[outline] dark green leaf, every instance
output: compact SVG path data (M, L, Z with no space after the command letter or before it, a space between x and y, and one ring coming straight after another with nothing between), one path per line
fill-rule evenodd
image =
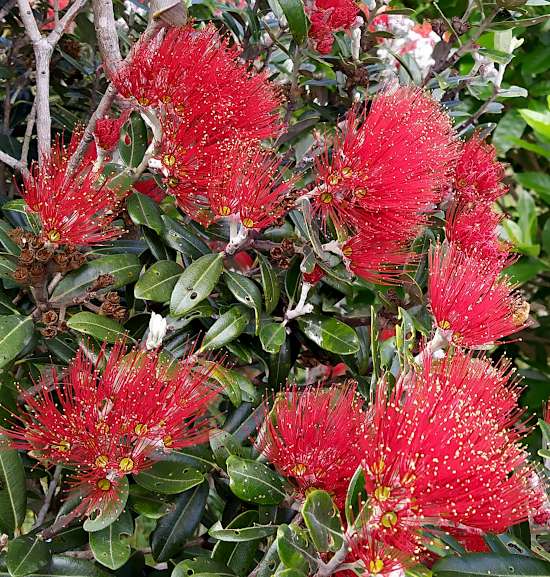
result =
M175 567L170 577L234 577L235 575L227 566L220 562L207 558L196 558L182 561Z
M264 297L265 310L270 315L276 307L279 301L281 291L279 283L273 266L265 256L258 254Z
M93 563L87 560L77 559L61 556L54 556L48 565L39 571L33 574L34 577L109 577L109 574L101 570ZM5 569L5 565L0 560L0 577L10 577L9 572Z
M34 333L34 327L32 317L22 317L18 315L6 315L0 317L0 368L4 367L21 353L29 343Z
M280 503L285 497L284 484L281 477L264 464L256 461L240 458L234 455L230 455L227 460L227 469L230 479L230 487L234 494L245 501L266 505L275 505Z
M346 355L356 353L360 348L359 340L355 330L344 323L334 318L324 317L313 315L308 315L299 319L298 322L301 329L306 335L309 338L319 346L324 349L337 354Z
M129 504L134 511L141 515L150 519L158 519L169 512L171 505L169 498L165 496L150 491L139 485L135 484L130 486Z
M288 22L290 30L297 44L302 44L307 37L308 29L308 22L305 13L304 5L302 0L278 0L281 7Z
M285 341L286 337L286 330L284 325L280 323L269 323L262 326L259 337L262 344L262 348L269 353L277 353Z
M0 256L0 278L6 279L10 281L14 281L14 276L13 278L14 273L17 268L17 264L12 258L4 256Z
M219 529L211 528L209 532L210 536L221 541L228 542L245 542L259 540L274 534L277 530L277 526L270 525L268 526L261 526L246 527L237 529Z
M343 536L339 512L331 497L326 491L316 490L309 493L302 507L302 515L306 526L315 547L318 552L338 551L343 543Z
M132 535L134 528L131 513L124 511L116 521L104 529L90 534L90 546L96 560L101 564L113 570L120 568L127 562L131 554L131 548L124 538Z
M136 298L158 302L168 302L179 277L182 272L181 266L172 261L158 261L151 266L139 279L134 288L134 294Z
M128 213L134 224L145 226L155 231L159 234L162 234L164 228L160 210L156 202L149 197L140 193L136 192L129 197L127 201L127 207Z
M124 328L121 324L110 318L86 311L82 311L72 316L67 322L67 326L71 329L94 337L102 341L114 344L118 340L125 338L127 334Z
M195 259L210 253L208 246L197 235L192 228L182 223L176 221L165 215L161 215L164 225L164 230L162 234L163 238L168 245L175 250L187 256L192 259Z
M306 533L298 527L293 525L282 525L278 528L277 535L277 546L279 557L285 567L299 570L304 572L309 573L309 568L317 565L317 559L314 555L307 540Z
M235 339L245 330L250 320L250 312L244 307L239 305L231 308L217 319L204 336L200 351L213 350L221 347Z
M49 549L45 542L40 537L27 535L17 538L9 543L6 564L10 574L13 577L23 577L37 571L49 563L51 557Z
M119 146L120 155L125 164L130 167L137 167L143 159L147 146L147 128L145 123L139 114L133 113L129 120L125 125L121 135Z
M152 491L164 494L177 494L188 490L200 484L204 481L204 475L199 471L190 467L185 466L178 462L166 461L159 461L149 469L140 473L134 477L137 483L143 487Z
M241 274L226 271L225 276L227 280L227 286L238 301L255 311L256 325L256 334L259 327L259 321L261 310L261 304L262 300L260 291L256 284L250 279Z
M12 240L9 234L13 229L6 221L0 220L0 243L5 249L9 253L16 256L20 254L21 250L19 246Z
M433 572L434 577L458 577L463 576L474 577L478 576L505 577L511 576L518 577L528 576L533 577L547 577L550 573L550 563L520 555L509 555L477 553L460 557L450 556L443 558L434 565Z
M221 275L223 268L223 256L220 252L202 256L191 264L181 275L172 293L170 305L171 314L174 316L181 316L191 310L199 303L208 297L216 285Z
M75 298L82 295L93 286L99 276L104 275L109 275L113 277L113 281L112 288L120 288L137 280L142 266L137 255L133 254L120 254L101 257L86 264L79 269L65 276L54 290L50 300L57 303L62 302L70 303Z
M365 476L362 468L360 465L356 470L348 486L345 503L345 513L347 521L349 525L353 524L367 496L365 488Z
M151 536L151 544L153 556L159 562L165 561L179 554L188 538L192 535L198 526L205 507L209 491L208 483L204 482L179 496L175 503L174 510L157 521L156 527Z

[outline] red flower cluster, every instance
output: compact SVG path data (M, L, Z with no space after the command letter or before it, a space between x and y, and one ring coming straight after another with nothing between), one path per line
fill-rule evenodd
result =
M266 417L265 428L260 431L257 443L258 447L284 476L288 477L294 485L299 496L303 497L310 488L323 489L333 494L337 503L343 504L348 484L360 462L364 419L355 386L343 385L324 389L320 387L310 387L300 390L296 387L289 387L277 398L272 413Z
M176 368L165 366L155 352L127 351L124 343L117 343L108 356L104 346L95 362L89 359L81 349L65 374L60 378L54 370L41 381L41 387L36 394L23 392L24 402L28 408L26 413L14 416L18 422L14 428L2 431L11 438L16 448L34 451L40 458L50 462L67 465L75 469L75 481L84 495L82 513L90 514L100 504L116 499L121 479L128 474L136 474L153 465L155 454L199 443L206 439L209 431L208 406L217 391L208 384L209 371L192 365L190 361L181 361Z
M264 228L276 220L282 211L281 202L291 185L282 181L281 160L260 147L259 140L276 136L281 129L277 112L280 102L278 93L263 74L253 74L238 60L239 49L220 36L215 27L211 25L198 31L189 26L158 33L152 40L139 43L134 49L131 62L112 74L113 83L126 98L133 98L142 109L153 108L160 125L162 136L157 157L167 186L185 212L198 221L207 224L216 219L230 217L246 228Z
M95 127L94 135L97 146L104 151L109 152L116 148L119 142L121 129L130 116L131 110L126 110L118 118L114 119L106 117L97 119Z
M50 155L42 159L42 165L34 164L29 175L24 177L21 194L29 208L39 216L41 224L43 240L54 245L63 244L88 246L114 238L123 232L112 225L117 209L118 199L114 190L110 190L108 181L98 178L98 174L93 171L94 157L88 153L72 174L67 174L67 168L70 157L74 151L79 139L75 134L69 146L65 147L58 141L52 149Z
M357 467L362 464L369 501L354 528L347 531L350 548L347 562L361 561L371 574L388 575L425 555L430 527L449 532L462 538L478 537L486 533L499 533L524 520L541 506L541 494L532 490L532 469L521 443L528 430L522 423L518 398L521 391L508 363L492 364L484 358L458 352L442 361L426 359L420 370L402 375L394 387L383 381L378 384L376 395L364 412L353 387L305 388L302 392L293 386L276 402L259 436L258 446L281 473L290 479L301 497L311 488L329 491L340 506L344 502L346 486Z
M342 30L349 31L356 21L359 11L357 4L352 0L314 0L312 6L307 10L311 23L308 34L313 43L316 50L322 54L330 54L334 43L334 38L333 33Z
M329 217L339 226L348 225L357 235L343 247L344 256L348 259L350 270L370 281L388 282L401 272L401 267L409 258L409 244L441 198L442 191L451 184L453 164L457 157L457 145L450 120L437 103L417 88L403 87L396 90L387 90L375 98L368 114L358 114L355 110L350 113L343 129L336 133L332 150L327 149L317 160L318 179L313 194L314 205L324 218Z
M468 347L479 347L490 344L525 328L529 310L528 303L524 302L502 275L502 270L512 262L507 244L498 238L498 226L502 217L493 210L493 201L507 191L501 182L504 172L503 167L496 159L496 153L493 147L486 144L476 135L463 145L455 173L452 203L448 213L446 232L446 245L434 247L430 259L430 271L428 289L428 296L437 327L455 344Z

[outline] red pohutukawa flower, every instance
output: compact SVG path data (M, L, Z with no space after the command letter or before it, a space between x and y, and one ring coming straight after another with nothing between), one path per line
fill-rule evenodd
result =
M281 473L293 482L298 495L304 496L309 488L321 489L330 492L340 505L344 501L348 483L361 461L360 444L364 426L360 400L356 396L355 385L334 385L329 388L307 387L302 390L295 386L289 387L278 397L259 434L257 442L258 448Z
M97 146L105 151L109 152L116 148L119 142L121 129L129 117L131 112L130 110L125 110L118 118L114 119L106 117L97 119L94 132L94 136Z
M367 492L371 501L371 513L364 523L364 531L373 531L387 545L414 555L422 552L425 544L419 530L426 525L476 534L483 532L499 533L524 520L538 503L530 485L532 470L528 464L528 455L520 443L527 430L520 420L522 412L517 401L521 391L507 363L493 365L485 359L457 353L441 361L427 359L418 374L410 373L403 375L392 389L385 383L380 383L375 398L367 412L369 419L365 439L364 471Z
M501 260L481 259L463 252L452 243L446 247L439 245L432 250L429 257L428 297L432 314L439 329L446 332L454 344L466 347L480 347L493 343L526 327L530 306L513 289L506 278L500 276L502 265Z
M21 194L29 208L39 216L42 229L41 235L45 241L55 244L93 245L119 236L123 231L111 224L116 216L118 200L116 193L108 187L108 182L98 179L98 174L93 171L93 159L88 154L72 174L67 174L67 168L70 157L76 146L75 142L79 139L74 137L69 147L65 147L58 141L52 149L50 155L42 159L42 165L34 164L29 175L24 177Z
M111 73L112 81L123 96L134 99L143 107L158 107L175 112L190 131L200 130L200 135L215 135L218 140L233 137L241 139L261 139L271 137L279 131L280 125L277 112L280 105L280 98L274 86L270 84L265 73L255 74L249 71L246 66L238 61L239 47L229 47L227 40L221 37L213 24L201 30L196 30L191 26L170 29L166 34L161 29L153 39L142 40L133 48L133 55L129 62Z
M317 159L318 178L314 196L315 206L324 216L328 215L340 222L347 223L351 220L362 229L379 224L379 211L390 210L409 223L422 222L424 214L433 210L441 195L441 190L451 182L450 168L457 155L457 147L450 119L437 103L418 88L402 87L395 90L387 90L375 98L367 115L359 115L352 109L342 130L338 132L331 152L327 151Z
M496 149L484 141L477 134L462 145L461 154L456 167L454 184L455 194L459 201L475 203L482 201L492 202L504 194L508 188L501 182L504 176L504 165L496 160Z
M79 485L85 496L82 510L89 513L104 501L115 498L121 481L128 473L136 474L153 465L156 454L199 443L207 438L209 430L208 407L217 390L209 385L209 370L196 366L190 361L180 361L175 368L164 365L156 352L128 351L123 343L117 343L108 356L104 345L96 362L91 362L81 349L64 375L60 378L55 370L41 381L41 387L36 394L23 392L23 398L27 411L15 416L16 422L14 429L4 431L12 440L16 448L35 451L36 456L49 462L65 464L75 468L75 483Z
M331 52L334 42L333 32L344 30L349 31L356 21L359 11L357 4L352 0L314 0L313 5L307 10L311 23L308 34L318 52L322 54L328 54Z

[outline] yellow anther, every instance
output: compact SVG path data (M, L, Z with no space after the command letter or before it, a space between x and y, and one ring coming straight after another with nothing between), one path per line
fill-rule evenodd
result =
M379 486L375 489L374 494L375 498L380 502L384 502L384 501L388 500L391 494L391 490L390 487L384 486Z
M253 228L254 226L254 222L251 218L247 217L242 220L242 223L245 228Z
M322 202L327 204L332 202L333 198L333 195L327 192L320 194L320 199Z
M105 455L101 455L96 458L95 463L96 467L101 468L105 468L107 465L109 460L107 456Z
M384 513L381 518L381 523L384 527L388 528L392 528L396 525L398 521L398 517L396 513L392 511L391 511Z
M54 229L53 229L49 231L48 230L47 237L50 242L57 242L59 241L61 237L60 232Z
M134 467L134 460L129 457L124 457L119 463L119 469L124 472L127 473L132 471Z
M108 479L105 478L101 479L97 482L97 488L103 491L109 491L111 487L111 483Z

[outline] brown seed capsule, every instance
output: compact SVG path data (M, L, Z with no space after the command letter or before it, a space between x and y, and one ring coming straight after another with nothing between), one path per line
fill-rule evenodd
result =
M103 274L105 275L100 275L96 280L93 286L93 290L97 290L108 287L109 286L115 283L115 279L113 275L107 274Z
M45 247L38 249L35 253L35 257L38 262L45 263L49 262L53 255L53 251Z
M21 247L25 245L26 243L26 233L22 228L18 227L13 229L8 233L11 240Z
M50 325L46 327L41 329L40 331L43 337L47 339L51 339L58 335L58 329L56 326Z
M57 323L58 319L59 318L57 313L53 310L49 310L44 312L41 318L42 322L47 325L49 325Z
M31 264L34 260L35 257L33 251L30 250L25 248L21 252L19 256L19 262L22 266Z
M120 297L118 293L114 291L109 291L111 292L108 292L105 298L105 300L111 303L118 304L120 303Z
M29 275L32 281L36 281L41 280L45 276L46 272L45 266L43 264L35 262L29 269Z
M18 266L14 272L13 273L13 279L18 283L23 283L27 281L28 279L29 273L28 268L24 267Z

